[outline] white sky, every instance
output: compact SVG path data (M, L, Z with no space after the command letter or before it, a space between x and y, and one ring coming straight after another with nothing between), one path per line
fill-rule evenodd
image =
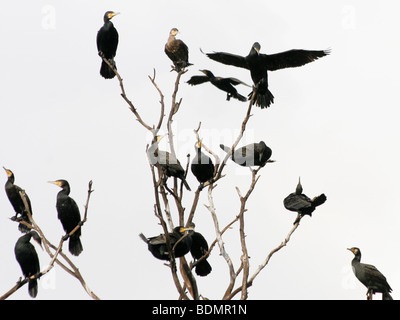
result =
M360 246L364 262L374 264L387 278L395 299L399 297L400 278L398 246L399 240L399 164L398 55L400 47L397 2L355 1L273 1L145 1L140 5L123 1L48 1L3 3L0 23L2 74L0 97L1 118L0 135L1 145L0 164L14 171L17 184L26 190L32 202L35 220L54 244L64 233L58 220L55 205L58 188L46 181L62 178L70 182L73 197L83 211L89 179L95 182L87 221L82 232L83 254L73 258L91 289L102 299L175 299L178 295L168 268L150 254L137 234L156 235L162 231L153 212L154 195L145 150L150 135L137 122L121 97L117 79L105 80L98 75L101 61L97 54L95 38L106 10L122 12L113 21L120 37L116 60L129 97L147 123L156 124L159 114L159 96L147 77L156 69L158 86L163 90L168 108L176 74L169 72L171 63L163 51L170 28L177 27L181 32L179 36L189 46L191 67L183 77L178 95L184 99L174 122L177 152L183 164L187 153L194 154L194 130L202 120L201 134L205 143L220 155L219 143L232 143L247 109L247 103L225 100L225 94L209 84L191 87L184 82L201 69L209 69L219 76L232 76L251 84L250 72L211 61L199 51L223 51L246 55L254 41L260 42L262 53L274 53L291 49L332 49L332 54L304 67L269 73L270 89L276 101L268 110L254 109L242 144L262 140L273 150L274 163L263 167L257 187L249 201L246 216L246 233L252 273L272 249L281 243L291 228L296 215L283 207L283 198L294 190L300 175L305 193L311 197L324 192L329 200L310 217L305 217L288 245L274 256L249 290L249 299L365 299L366 288L355 279L350 267L353 256L346 248ZM4 191L0 195L0 294L5 293L22 274L12 251L20 233L9 219L14 213ZM214 196L221 227L238 214L239 202L234 186L245 192L250 182L250 172L230 162L225 169L226 177L219 182ZM40 280L38 299L90 299L77 281L57 267ZM220 299L229 282L228 269L216 246L209 259L214 271L209 276L197 279L200 294L211 299ZM208 199L203 191L195 218L197 228L211 243L215 238L211 216L204 206ZM237 225L225 235L226 248L238 269L241 255ZM9 299L29 299L26 286ZM39 252L42 269L51 261L46 253ZM189 172L188 181L193 191L197 186L197 180ZM184 204L190 207L193 193L186 194ZM246 96L250 88L237 86L238 92Z

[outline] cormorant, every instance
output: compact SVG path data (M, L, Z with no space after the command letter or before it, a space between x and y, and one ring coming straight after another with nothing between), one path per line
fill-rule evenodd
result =
M5 185L5 189L7 196L15 211L16 215L11 219L16 220L20 219L21 220L30 223L25 206L19 192L23 189L14 184L15 177L12 171L3 167L6 172L8 179ZM22 233L26 233L30 231L30 228L20 222L18 228ZM29 207L30 213L33 214L30 200L27 194L25 192L27 202ZM18 218L18 214L21 216Z
M302 193L303 189L299 177L299 181L296 188L295 192L290 194L285 198L283 202L284 206L287 210L292 211L298 212L298 215L294 223L295 224L300 221L300 220L304 215L308 215L311 217L313 212L317 206L322 205L326 201L327 197L323 194L313 198L312 201L309 197Z
M20 266L23 274L27 278L28 278L37 274L40 272L40 268L39 259L36 251L34 247L30 242L31 236L41 247L41 239L36 231L30 231L19 238L16 243L14 250L16 259ZM38 282L37 278L29 280L28 289L29 295L33 298L37 297L38 289Z
M158 162L168 178L172 176L178 178L182 181L185 186L187 190L191 190L186 180L185 175L185 171L181 165L178 159L170 153L166 151L159 150L158 147L160 141L165 135L161 136L156 136L148 150L148 154L152 165L157 165Z
M107 11L104 16L104 24L98 31L96 40L98 52L100 56L106 58L116 70L116 65L114 59L116 52L118 44L118 33L113 24L110 20L116 15L119 14L112 11ZM101 76L107 79L114 78L115 72L102 60L100 72Z
M190 233L190 236L192 240L192 243L190 251L193 258L197 260L204 256L207 252L209 248L206 240L203 235L195 231ZM212 268L206 258L199 262L195 262L195 271L197 275L202 276L206 276L211 272Z
M366 264L360 262L361 258L361 253L360 249L356 247L351 247L353 248L348 248L355 256L352 261L352 268L355 275L359 281L367 287L367 296L368 300L372 300L372 295L378 292L382 293L382 300L393 300L390 294L392 290L385 277L376 267L372 265Z
M196 76L192 76L190 80L186 82L192 86L208 82L210 82L216 87L223 91L227 92L227 96L226 100L229 101L231 97L237 99L242 102L247 101L247 98L239 94L234 86L241 84L248 86L250 86L235 78L230 77L230 78L215 77L211 71L207 70L199 70L205 74L205 76L198 75Z
M58 214L58 219L61 221L63 228L67 235L81 222L81 217L80 213L79 208L74 200L69 196L70 192L70 186L67 180L60 179L55 181L48 181L62 188L57 195L57 199L56 206ZM72 255L78 256L83 250L80 238L81 234L81 228L79 228L74 234L69 237L69 250Z
M177 28L172 28L171 30L164 50L166 54L171 60L175 66L172 66L172 70L179 72L192 64L188 62L188 48L186 44L181 40L176 38L176 36L179 32Z
M211 158L204 154L201 150L201 143L199 140L195 145L196 154L192 161L191 166L191 170L193 174L197 179L200 183L206 183L204 182L209 181L213 178L214 172L214 165L211 159Z
M239 148L235 150L231 155L231 159L236 163L242 166L248 166L246 167L255 166L259 166L263 167L267 162L273 162L273 160L269 160L272 154L272 150L266 145L264 141L260 141L259 143L253 143ZM220 148L226 152L230 154L232 149L220 143Z
M221 63L243 68L250 70L251 75L256 91L253 103L262 108L267 108L274 101L274 97L268 88L268 71L273 71L286 68L295 67L299 67L316 60L319 58L327 55L330 51L318 50L305 50L295 49L279 53L269 55L260 53L260 44L255 41L248 55L244 57L239 55L223 52L206 53L206 55L210 58ZM251 99L252 93L250 93L249 97Z
M192 240L190 234L194 228L190 227L186 227L178 226L173 229L174 232L168 233L170 241L171 249L174 253L174 257L181 257L189 252L192 244ZM148 244L148 250L152 253L154 257L161 260L165 260L169 261L170 257L166 243L166 238L165 234L161 234L158 236L147 238L141 233L139 235L143 241Z

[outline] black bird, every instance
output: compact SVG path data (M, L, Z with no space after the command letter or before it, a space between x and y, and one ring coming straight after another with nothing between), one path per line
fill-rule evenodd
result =
M58 214L58 219L60 220L64 230L66 233L66 237L81 221L81 217L80 213L79 208L74 200L69 196L70 192L70 186L67 180L59 179L61 180L52 181L48 182L58 186L62 188L57 195L57 199L56 206ZM69 250L72 255L78 256L83 250L82 244L80 239L81 233L81 228L79 228L74 234L69 237Z
M28 278L37 274L40 272L40 265L38 256L34 246L30 242L31 236L41 247L41 239L36 231L30 231L24 235L19 238L16 243L14 250L16 259L20 266L23 274L27 278ZM33 298L37 297L38 289L38 282L37 278L29 280L28 289L29 295Z
M18 186L14 184L15 178L14 173L10 170L3 167L7 174L8 179L5 185L5 190L8 198L13 207L16 214L12 219L17 220L19 219L26 222L30 223L25 206L19 192L24 190ZM26 233L30 231L30 228L20 222L18 228L22 233ZM27 194L25 192L27 202L29 209L30 213L33 214L30 200ZM21 216L18 218L18 214Z
M322 205L327 199L324 193L320 195L311 199L303 193L303 189L299 177L299 181L296 188L295 192L290 194L285 198L283 202L286 209L290 211L298 212L298 215L294 223L295 224L299 222L301 218L305 215L309 215L311 217L313 212L317 206Z
M246 167L255 166L259 166L263 167L267 162L274 162L273 160L269 160L272 154L272 150L266 145L264 141L260 141L259 143L253 143L239 148L235 150L231 155L231 159L236 163L242 166L248 166ZM220 148L226 152L230 154L232 149L220 143Z
M107 11L104 16L104 24L98 31L96 40L98 52L100 56L106 58L110 62L112 66L116 69L116 65L114 59L116 52L118 44L119 35L113 24L110 20L116 15L119 14L112 11ZM100 72L101 76L107 79L111 79L115 77L115 72L102 60Z
M372 301L372 295L378 292L382 293L382 300L393 300L390 294L392 290L385 277L376 267L372 265L366 264L360 262L361 258L361 253L360 249L356 247L351 247L353 248L348 248L355 256L352 261L352 268L355 275L359 281L367 287L367 299Z
M185 186L187 190L191 190L186 180L185 175L185 171L176 157L170 153L166 151L159 150L158 147L160 141L165 135L161 136L155 136L154 140L148 150L148 155L151 163L154 165L160 164L161 169L164 171L167 177L171 177L172 176L178 178L182 181Z
M179 32L177 28L172 28L171 30L166 44L164 50L166 54L171 60L175 66L172 66L172 70L179 72L192 64L188 62L188 58L189 52L187 45L181 40L176 38L176 36Z
M215 77L211 71L207 70L199 70L205 74L205 76L198 75L196 76L192 76L190 80L186 82L192 86L208 82L210 82L216 87L223 91L227 92L227 96L226 100L229 101L231 97L232 97L241 101L247 101L247 98L239 94L234 86L241 84L248 86L248 85L241 81L235 78L229 77L230 78Z
M209 181L213 178L214 172L214 165L211 159L211 158L204 154L201 150L201 143L199 140L195 145L196 154L192 161L191 166L191 170L193 174L197 179L200 183L206 183L204 182Z
M274 97L268 88L268 71L273 71L286 68L295 67L299 67L316 60L319 58L327 55L330 51L318 50L307 50L295 49L279 53L269 55L260 53L260 44L255 42L247 56L242 56L224 52L207 53L206 55L210 58L221 63L243 68L250 70L251 75L255 88L255 96L253 103L262 108L267 108L274 101ZM252 95L252 92L249 96L249 99Z
M192 238L192 243L190 251L193 258L197 260L204 256L207 252L209 248L206 240L203 235L197 232L194 231L190 233L191 240ZM197 275L202 276L207 276L211 271L213 269L205 257L203 260L199 261L200 262L195 261L195 271Z
M189 233L194 229L191 227L186 227L178 226L173 229L174 232L168 233L170 241L171 249L174 253L174 257L181 257L189 252L192 244L192 240ZM148 244L148 250L152 253L154 257L161 260L165 260L169 261L170 257L167 246L166 242L166 238L165 234L161 234L157 236L153 237L147 238L141 233L139 235L143 241Z

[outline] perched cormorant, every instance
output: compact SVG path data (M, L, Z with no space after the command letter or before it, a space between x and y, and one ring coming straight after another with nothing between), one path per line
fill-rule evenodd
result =
M192 240L189 233L194 229L191 227L186 227L178 226L173 229L174 232L168 233L170 241L171 249L174 253L174 257L181 257L189 252L192 244ZM170 260L170 257L166 243L166 238L165 234L161 234L158 236L147 238L141 233L140 236L142 240L148 244L148 250L152 253L155 258L162 260Z
M266 145L264 141L260 141L259 143L253 143L239 148L235 150L231 155L231 159L236 163L242 166L248 166L246 167L255 166L259 166L263 167L267 162L274 162L271 160L269 160L272 154L272 150ZM230 154L232 149L220 143L220 148L226 152Z
M312 201L309 197L302 193L303 189L299 177L299 181L296 188L295 192L290 194L283 200L284 206L287 210L292 211L298 212L298 215L294 223L295 224L300 221L300 220L304 215L308 215L311 217L313 212L317 206L322 205L326 201L327 197L323 194L313 198Z
M15 177L12 171L3 167L7 174L8 179L5 185L5 190L8 198L14 209L16 214L13 220L17 220L19 219L26 222L30 223L25 206L19 192L23 189L14 184ZM26 233L30 231L30 228L20 222L18 228L21 232ZM33 214L30 200L27 194L25 192L27 202L29 207L30 213ZM18 218L18 214L21 216Z
M376 267L372 265L366 264L360 262L361 258L361 252L359 248L354 247L348 248L355 256L352 261L352 268L355 275L359 281L367 287L367 296L368 300L372 300L372 295L378 292L382 293L382 300L393 300L390 294L392 290L385 277Z
M201 143L199 140L195 145L196 154L192 161L191 166L191 170L193 174L197 179L200 183L206 183L204 182L209 181L213 178L214 172L214 165L211 159L211 158L204 154L201 150Z
M191 190L186 180L185 175L185 171L181 165L178 159L170 153L166 151L159 150L158 147L160 141L165 135L161 136L156 136L148 150L148 154L151 162L154 165L160 164L161 168L165 173L168 178L172 176L178 178L182 181L185 186L187 190Z
M186 44L181 40L176 38L176 36L179 32L177 28L172 28L171 30L164 50L167 56L170 58L174 65L172 70L179 72L188 66L193 65L188 62L188 48Z
M68 181L62 179L53 181L48 182L58 186L62 188L57 195L57 199L56 206L58 214L58 218L61 222L64 230L68 235L81 221L81 217L80 213L79 208L74 200L69 196L70 192L70 187ZM78 256L83 250L80 238L81 234L81 228L79 228L74 234L69 237L69 250L72 255Z
M33 276L40 272L40 266L38 256L36 251L34 247L30 242L31 236L41 247L41 239L36 231L30 231L24 235L19 238L16 242L14 250L16 259L20 266L23 274L27 278ZM37 297L38 290L38 286L37 279L29 279L28 289L29 295L33 298Z
M215 77L211 71L207 70L199 70L205 74L205 76L198 75L196 76L192 76L190 80L186 82L192 86L208 82L210 82L216 87L223 91L227 92L227 96L226 100L229 101L231 97L232 97L241 101L247 101L247 98L239 94L234 86L241 84L248 86L248 85L241 81L235 78L230 77L230 78Z
M207 53L206 55L210 58L221 63L243 68L250 70L251 75L256 91L253 103L262 108L267 108L274 101L274 97L268 88L268 71L273 71L286 68L295 67L299 67L316 60L319 58L327 55L330 51L318 50L305 50L295 49L279 53L269 55L260 53L260 44L255 41L248 55L245 57L229 53L221 52ZM252 93L249 96L251 99Z
M118 44L118 33L113 24L110 20L116 15L119 14L111 11L107 11L104 16L104 24L98 31L96 40L98 52L100 56L106 58L116 70L116 65L114 59L116 52ZM114 78L115 72L102 60L100 72L101 76L107 79Z
M204 256L207 252L209 248L206 240L203 235L197 232L192 232L191 231L190 236L192 240L192 243L190 251L193 258L197 260ZM212 268L206 258L199 262L195 262L195 271L197 275L202 276L206 276L211 272Z

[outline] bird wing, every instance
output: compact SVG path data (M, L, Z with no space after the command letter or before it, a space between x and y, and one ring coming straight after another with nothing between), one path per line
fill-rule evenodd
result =
M293 193L292 193L284 199L284 205L287 210L294 211L298 211L302 209L311 207L311 202L306 198L308 197L303 197L303 195L297 195Z
M186 82L191 85L196 85L204 83L209 81L209 78L207 76L197 75L198 76L193 76Z
M213 53L206 53L207 56L211 59L224 64L228 65L232 65L234 66L248 69L248 66L246 61L244 57L239 55L232 54L224 52L215 52Z
M298 67L302 66L306 64L314 61L320 58L329 54L329 51L323 50L311 50L294 49L287 51L283 52L269 55L264 54L260 55L262 58L263 64L266 66L268 70L273 71L285 68Z
M231 84L237 86L235 85L241 84L246 86L251 87L251 86L247 84L236 78L235 78L229 77L231 78L226 78Z

